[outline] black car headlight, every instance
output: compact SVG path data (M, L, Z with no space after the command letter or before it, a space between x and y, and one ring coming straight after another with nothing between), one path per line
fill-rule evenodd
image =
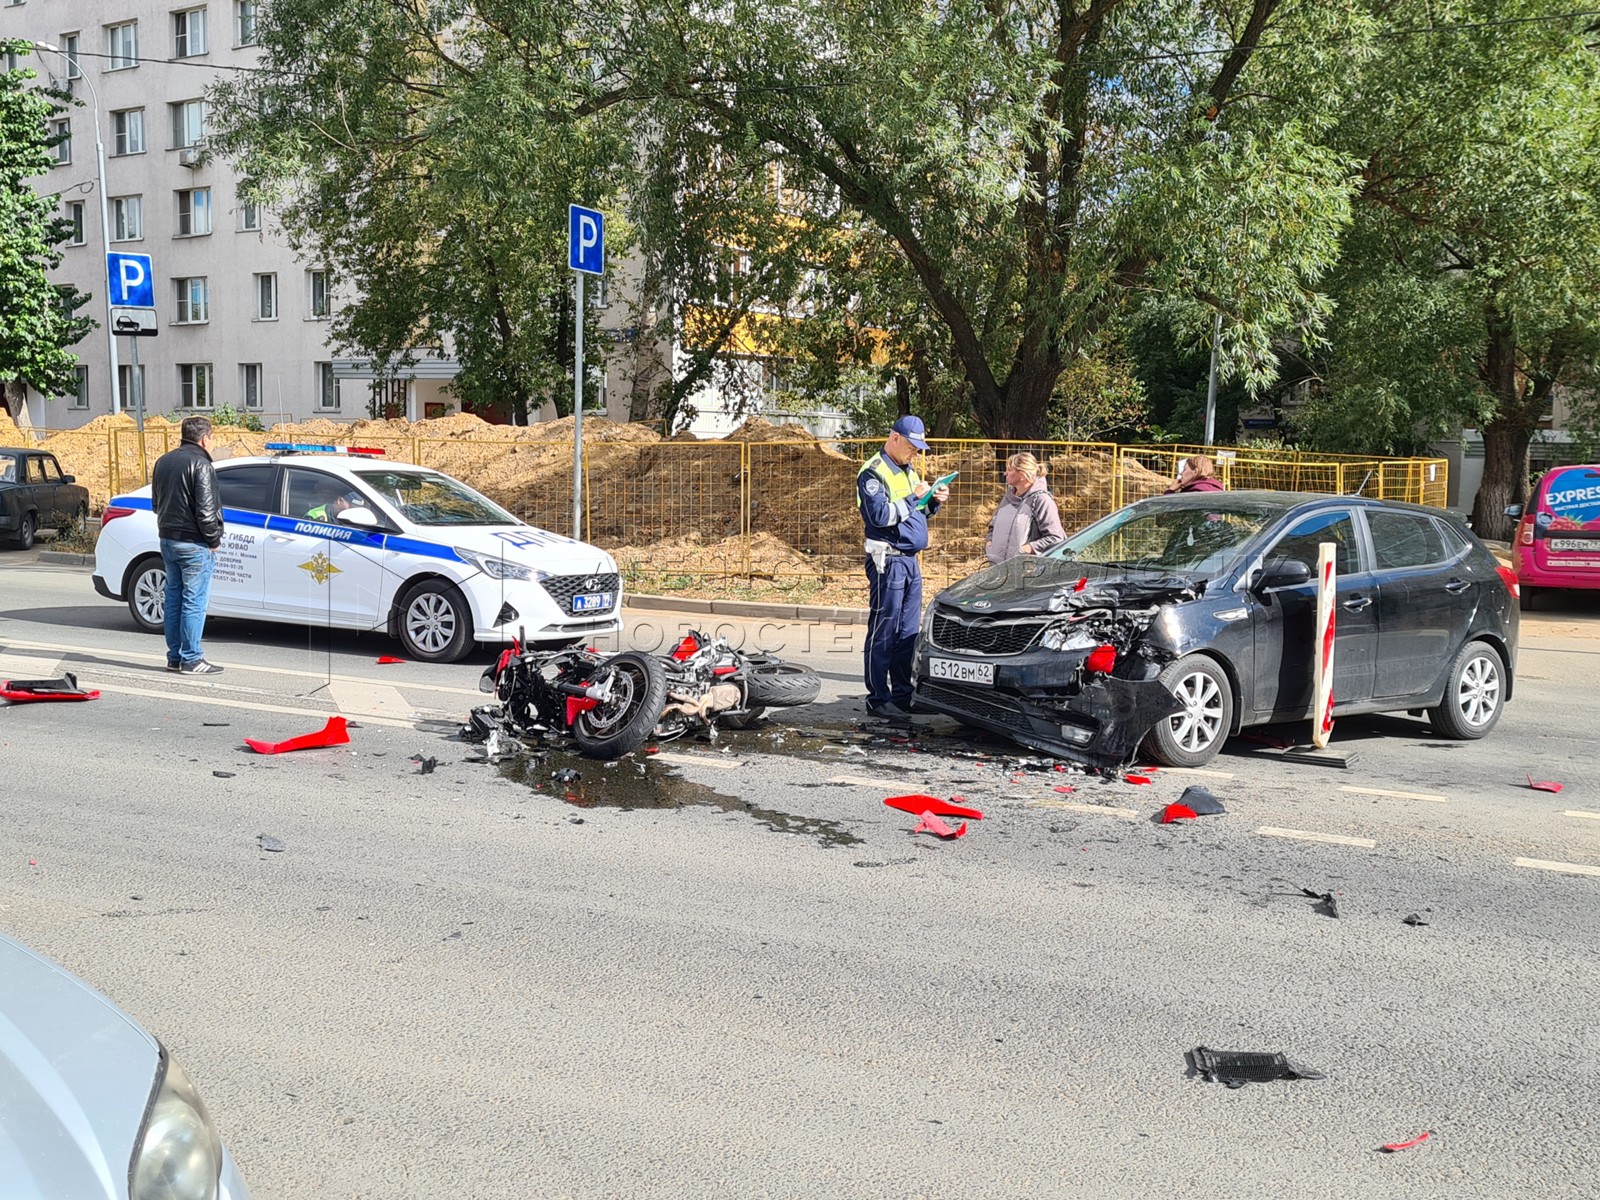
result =
M130 1167L129 1200L214 1200L219 1195L223 1156L222 1143L203 1102L183 1070L163 1047L157 1077Z

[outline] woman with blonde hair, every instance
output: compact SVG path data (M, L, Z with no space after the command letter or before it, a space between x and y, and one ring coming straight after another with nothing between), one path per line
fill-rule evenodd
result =
M1194 455L1184 460L1179 474L1175 482L1166 489L1166 494L1186 492L1224 491L1224 486L1216 476L1216 467L1214 461L1207 455Z
M1066 539L1055 501L1048 490L1045 465L1028 452L1018 452L1007 459L1006 482L1008 487L991 522L986 541L986 555L990 563L998 564L1020 554L1043 554Z

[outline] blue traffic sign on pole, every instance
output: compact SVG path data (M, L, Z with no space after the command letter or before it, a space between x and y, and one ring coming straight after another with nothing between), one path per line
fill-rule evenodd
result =
M129 308L155 308L152 261L150 255L123 253L107 253L107 261L110 302L114 307Z
M575 205L569 205L569 268L575 271L595 275L603 274L604 264L604 214Z

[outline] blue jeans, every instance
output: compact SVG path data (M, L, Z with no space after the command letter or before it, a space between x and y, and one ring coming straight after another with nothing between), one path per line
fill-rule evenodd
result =
M870 556L866 561L870 603L869 619L864 657L864 670L868 704L881 705L890 701L904 708L910 704L913 692L912 674L915 650L922 614L922 577L918 560L914 554L887 558L883 572L879 573Z
M163 617L168 664L191 664L203 658L201 638L216 555L206 546L162 538L160 547L166 574Z

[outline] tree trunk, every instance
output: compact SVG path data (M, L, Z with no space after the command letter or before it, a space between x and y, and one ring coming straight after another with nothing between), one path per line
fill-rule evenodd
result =
M1543 405L1542 394L1524 394L1517 381L1515 332L1511 321L1494 296L1485 305L1487 339L1480 377L1496 400L1496 415L1483 425L1484 467L1471 515L1472 528L1482 538L1509 540L1515 524L1503 512L1508 505L1526 503L1528 451Z

